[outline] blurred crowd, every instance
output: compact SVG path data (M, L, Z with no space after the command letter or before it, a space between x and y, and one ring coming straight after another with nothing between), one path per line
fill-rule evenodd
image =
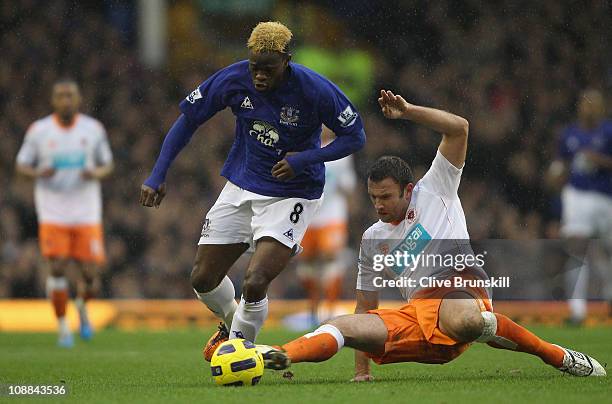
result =
M440 1L377 2L359 1L313 2L296 13L297 2L279 0L266 16L242 16L228 29L232 16L209 16L197 1L172 1L169 11L169 58L166 68L150 69L139 62L133 26L135 15L133 7L119 1L101 5L77 5L70 1L25 1L0 3L0 135L0 297L43 297L44 273L38 251L31 182L14 176L15 157L30 123L50 113L49 100L52 81L68 74L80 82L84 103L82 110L100 120L107 130L117 164L113 176L104 182L104 219L108 262L103 273L104 296L122 298L152 297L180 298L193 296L188 280L203 217L225 183L218 173L233 139L234 123L231 113L226 110L202 126L174 164L168 178L168 195L159 209L142 209L138 204L139 187L152 167L167 129L178 115L178 102L212 72L246 55L244 44L251 28L259 19L280 19L294 30L297 58L301 49L323 48L337 55L359 49L360 73L372 71L370 80L360 80L357 95L369 142L356 156L360 186L351 207L351 247L357 248L363 230L376 219L367 199L364 178L369 164L383 154L397 154L409 161L418 177L426 171L441 137L409 123L385 121L375 105L378 88L395 89L410 101L454 111L470 120L470 144L460 192L472 238L536 239L558 237L559 204L556 194L544 187L544 173L555 154L557 133L575 118L575 101L581 89L589 86L604 90L610 86L609 30L612 13L608 2L592 1L568 2ZM271 295L291 298L301 293L292 273L284 275L289 281L275 283ZM353 266L346 281L348 291L354 284ZM300 62L308 64L307 52L301 53ZM351 86L339 79L340 86Z

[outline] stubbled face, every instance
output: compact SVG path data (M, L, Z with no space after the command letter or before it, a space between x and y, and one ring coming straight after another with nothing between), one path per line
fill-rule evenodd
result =
M412 183L408 184L402 193L400 185L391 178L386 178L381 181L376 182L368 179L368 193L380 220L386 223L394 222L398 222L404 219L409 205L413 187Z
M65 120L70 120L78 111L81 99L79 90L76 84L72 83L58 83L53 87L51 103L55 113Z
M275 89L283 79L291 56L280 52L267 52L257 53L249 51L249 68L255 89L261 92L269 91Z

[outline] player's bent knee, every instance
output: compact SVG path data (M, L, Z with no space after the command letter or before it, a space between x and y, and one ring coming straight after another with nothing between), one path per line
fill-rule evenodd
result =
M262 273L263 271L252 270L248 271L245 277L243 287L243 294L247 301L255 301L263 299L265 297L270 281L266 275Z
M484 321L480 312L470 311L465 314L460 332L463 341L470 342L474 341L481 336L484 328Z
M484 322L477 301L472 298L472 296L464 292L456 292L446 296L440 305L438 325L441 331L446 335L458 342L472 342L481 336L484 328Z
M50 259L49 261L49 265L50 273L52 277L61 277L65 276L65 272L66 260L62 259Z
M440 327L445 334L457 341L462 342L472 342L482 335L484 325L482 317L478 311L474 310L464 310L457 314L457 315L440 322Z
M329 324L330 325L334 326L339 329L342 329L343 325L348 319L351 315L349 314L345 314L347 315L342 315L332 318L326 320L321 323L321 325Z
M214 274L209 274L197 261L193 267L190 278L191 284L194 289L201 293L208 292L212 290L219 285L223 277L220 278Z
M98 270L97 266L91 265L84 265L82 268L81 273L84 281L88 286L91 285L97 280L98 276Z

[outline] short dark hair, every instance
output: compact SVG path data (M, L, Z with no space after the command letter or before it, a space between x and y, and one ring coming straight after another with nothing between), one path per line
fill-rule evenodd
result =
M395 156L382 156L371 166L368 172L368 179L375 182L380 182L386 178L390 178L400 185L402 194L406 185L413 182L413 176L412 171L408 163L399 157Z
M69 76L63 76L59 78L53 83L54 87L55 85L64 84L71 84L77 86L75 87L79 87L78 82L73 78Z

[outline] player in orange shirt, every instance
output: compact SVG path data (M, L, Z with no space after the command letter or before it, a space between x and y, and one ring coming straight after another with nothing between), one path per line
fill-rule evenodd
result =
M70 261L74 261L79 273L76 303L80 318L80 336L87 341L93 333L88 317L85 303L99 288L98 269L105 259L103 239L101 190L100 181L111 173L113 166L112 156L104 127L95 119L79 112L81 98L78 84L73 79L64 79L54 83L51 102L54 113L34 122L29 128L17 157L17 173L35 180L35 203L39 226L39 240L41 252L48 264L50 274L47 280L47 292L53 304L59 327L58 344L63 347L72 347L74 341L65 316L69 292L66 271Z

